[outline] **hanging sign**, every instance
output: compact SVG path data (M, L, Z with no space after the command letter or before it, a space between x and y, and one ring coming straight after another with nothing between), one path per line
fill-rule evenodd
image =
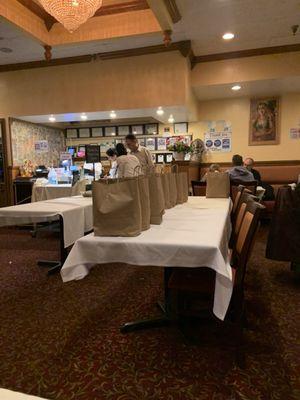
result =
M215 152L229 152L231 151L232 143L232 138L231 131L223 131L219 132L211 131L210 132L206 132L204 136L205 140L204 141L206 150L209 150Z

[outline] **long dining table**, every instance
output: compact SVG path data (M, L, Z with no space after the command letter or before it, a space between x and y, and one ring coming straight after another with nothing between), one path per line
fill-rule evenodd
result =
M189 197L188 202L165 211L161 225L151 225L150 229L142 232L138 237L104 237L96 236L92 233L77 240L69 254L61 270L61 275L63 282L83 279L88 273L99 264L120 263L126 265L164 267L165 304L166 310L169 302L168 281L171 272L175 267L188 268L196 268L207 267L213 269L216 274L213 312L218 319L224 320L230 301L233 287L228 245L231 232L231 221L230 217L231 199L208 199L204 197ZM126 324L122 328L123 332L147 326L147 322ZM148 325L151 326L151 320Z

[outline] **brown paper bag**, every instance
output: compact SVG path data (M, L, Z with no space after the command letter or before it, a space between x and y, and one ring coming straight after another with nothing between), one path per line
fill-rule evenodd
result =
M206 193L206 197L209 198L228 198L230 195L230 181L229 174L226 172L208 172L206 182L207 180Z
M150 223L157 225L161 224L165 208L165 204L164 193L162 183L162 178L161 174L155 173L157 174L152 174L148 176L149 184L150 211L151 212Z
M170 172L172 173L167 174L169 181L170 202L172 208L173 207L176 206L177 202L177 190L176 177L176 173Z
M109 179L93 182L93 206L94 232L95 236L136 236L140 234L142 229L142 219L139 184L137 177L122 179Z
M150 227L150 214L151 216L150 207L150 203L149 182L149 178L143 175L137 178L138 180L139 192L140 196L141 214L141 222L142 230L148 230Z
M169 176L168 178L169 173L162 173L161 175L161 179L164 195L165 205L165 209L168 209L172 207L171 205L170 198L170 189Z
M181 203L178 204L180 204L184 203L188 201L189 188L188 187L188 176L187 172L179 172L179 177L178 179L180 183L180 189L177 184L177 195L178 201L181 200Z

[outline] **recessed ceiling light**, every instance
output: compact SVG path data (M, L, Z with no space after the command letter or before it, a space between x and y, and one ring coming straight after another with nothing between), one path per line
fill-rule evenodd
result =
M158 108L156 112L158 116L159 114L160 116L164 114L164 111L161 106L159 107Z
M81 119L83 120L87 120L88 118L86 114L84 113L81 114Z
M174 123L175 120L172 114L169 116L168 122L170 123Z
M54 115L51 115L49 118L50 123L51 122L55 122L56 121L56 117L55 119Z
M228 33L223 34L222 38L225 40L231 40L236 36L232 33L230 32L226 32Z
M112 110L110 114L110 118L113 119L115 119L117 117L116 112Z
M242 88L241 87L240 85L236 85L231 88L233 91L238 91Z
M4 47L2 47L1 49L0 47L0 51L4 53L11 53L14 51L12 49Z

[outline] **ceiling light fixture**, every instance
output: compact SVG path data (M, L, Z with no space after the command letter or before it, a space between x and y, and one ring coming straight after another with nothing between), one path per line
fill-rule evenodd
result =
M226 32L228 33L223 34L222 38L225 40L231 40L236 36L232 33L230 32Z
M164 111L161 106L159 107L158 108L156 112L158 116L159 114L160 116L164 114Z
M241 87L240 85L236 85L232 87L231 90L236 91L238 91L242 88Z
M95 13L102 5L102 0L39 0L44 9L66 28L69 32L73 32L81 25L86 22L89 18L93 17Z
M172 114L169 116L168 122L172 124L173 122L174 124L175 120Z
M49 117L49 121L51 122L55 122L56 120L56 119L53 114Z
M110 118L113 119L115 119L117 117L116 112L112 110L110 114Z
M88 118L86 114L84 113L81 114L81 119L83 120L87 120Z

